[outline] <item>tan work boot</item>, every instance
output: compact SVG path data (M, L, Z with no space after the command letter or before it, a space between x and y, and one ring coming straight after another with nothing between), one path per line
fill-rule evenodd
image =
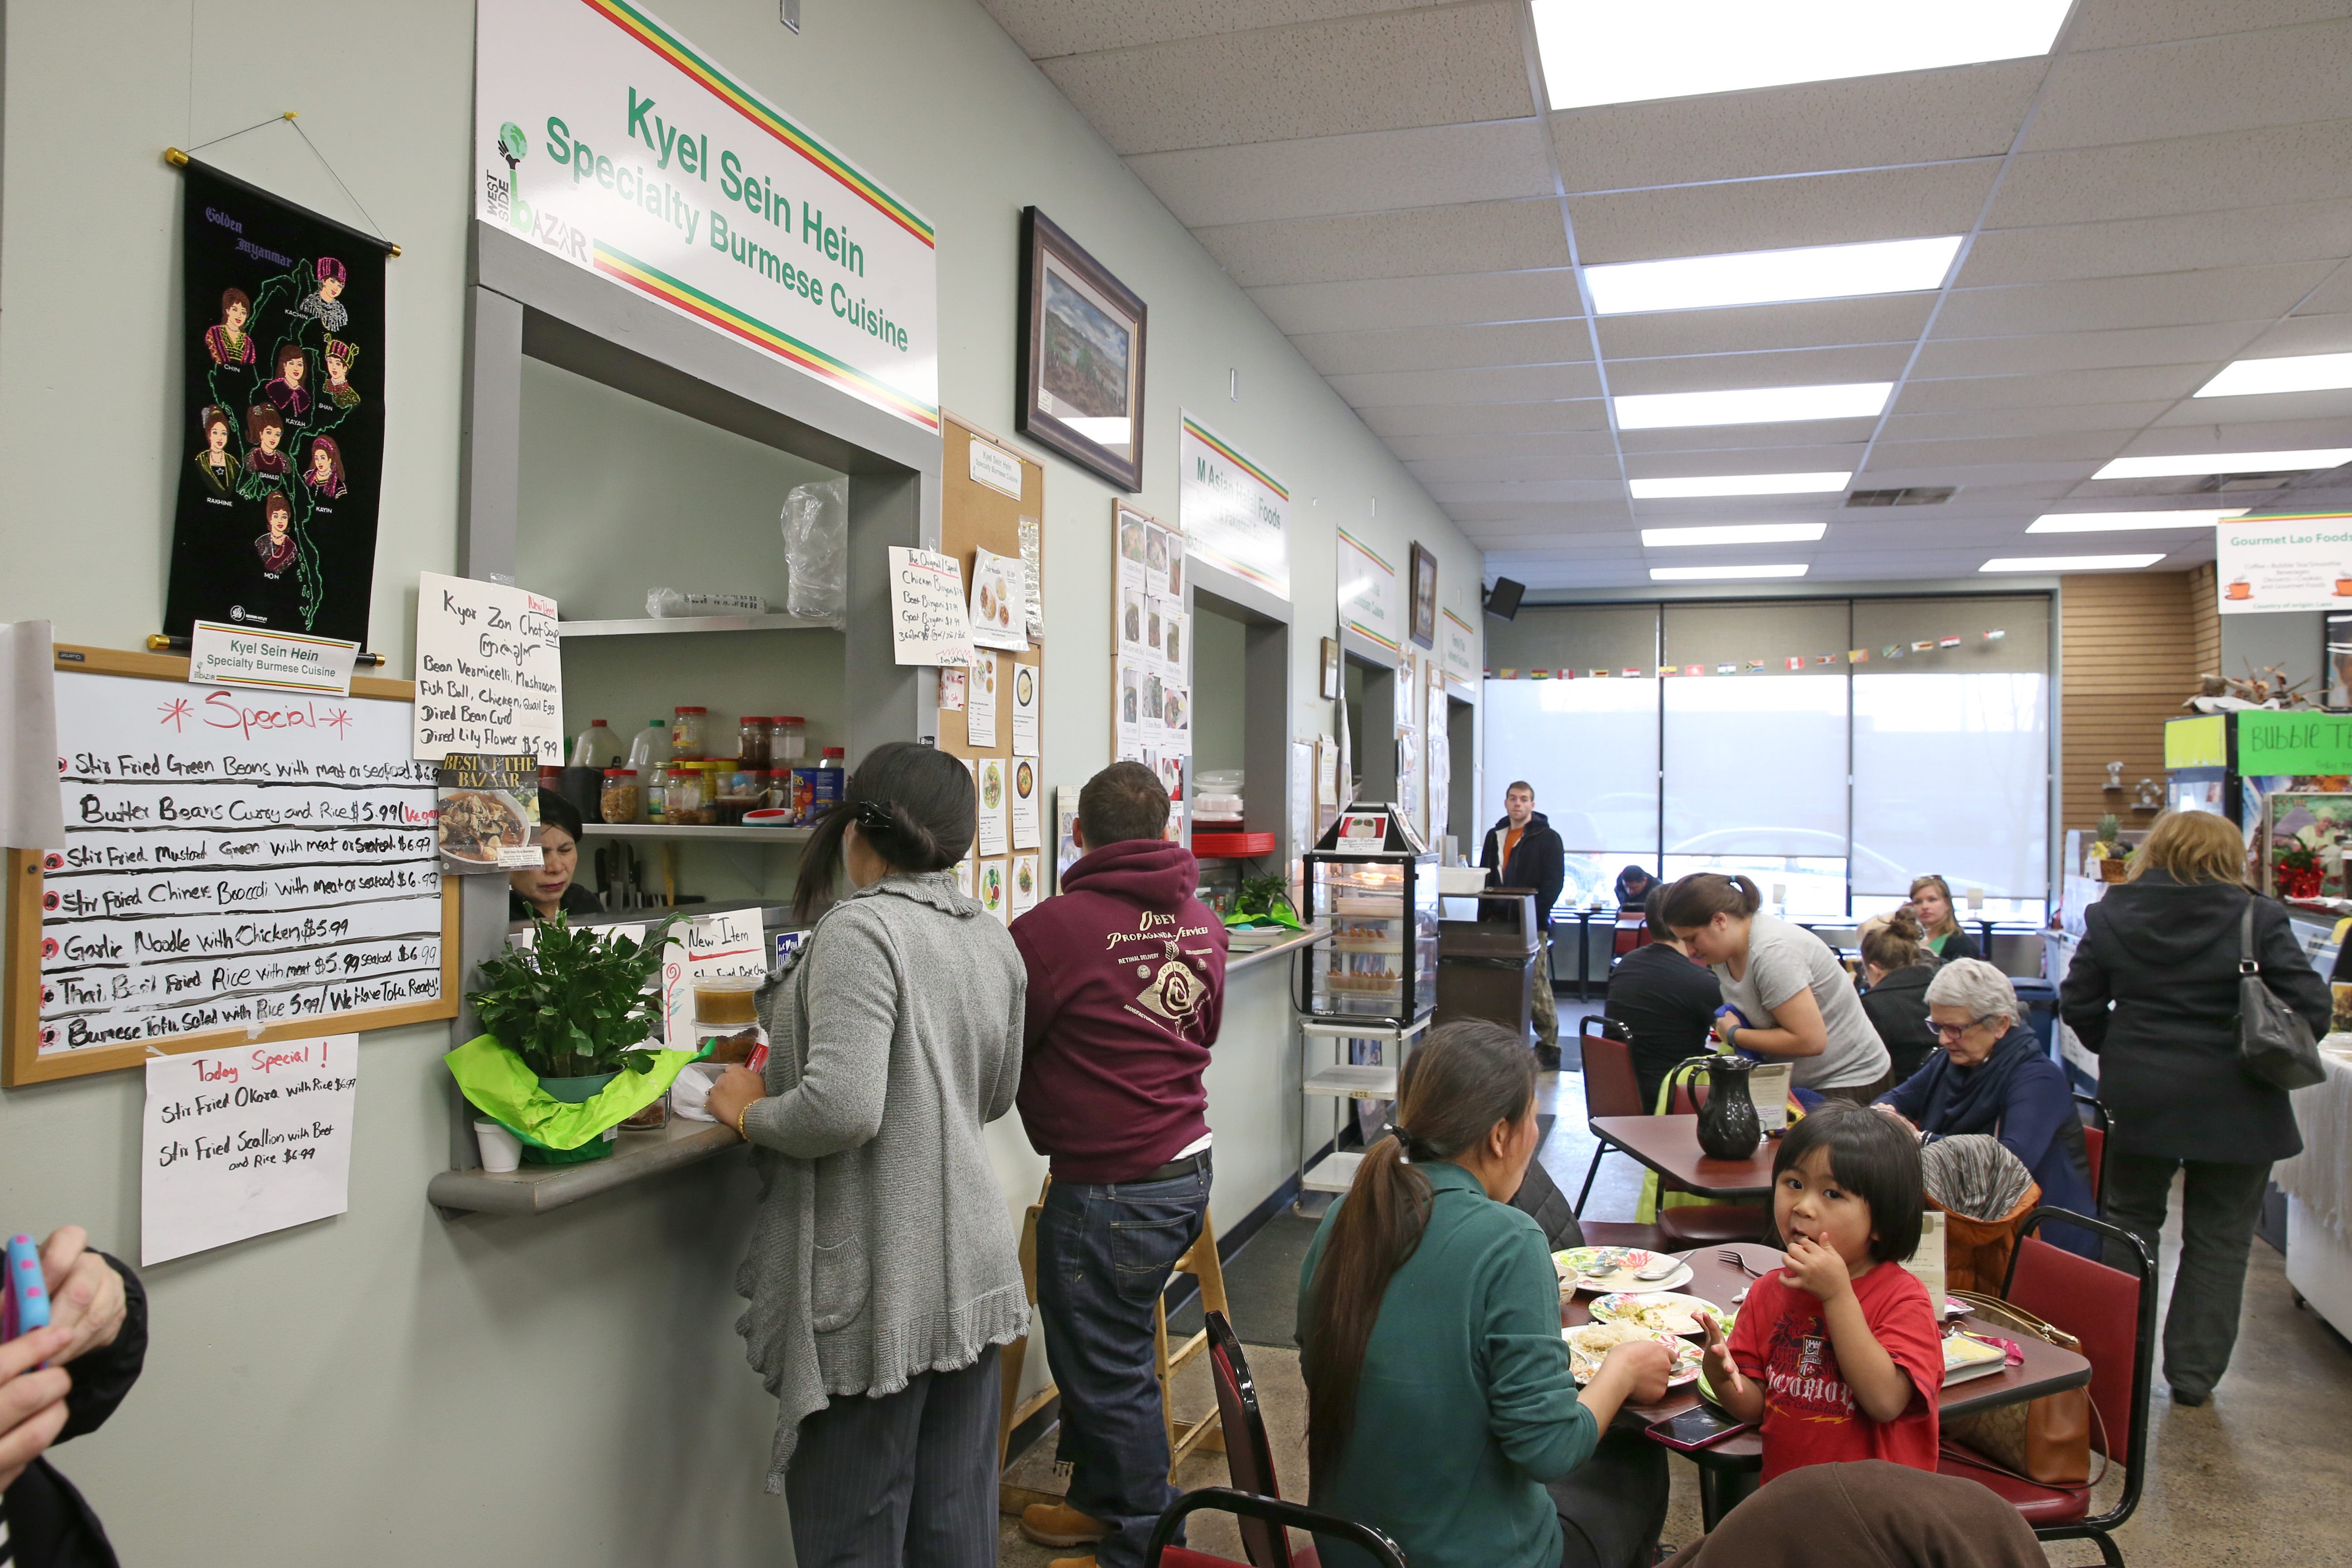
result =
M1038 1504L1024 1507L1019 1526L1020 1533L1033 1543L1051 1547L1087 1546L1109 1534L1108 1527L1066 1504ZM1056 1568L1092 1568L1093 1558L1064 1560Z

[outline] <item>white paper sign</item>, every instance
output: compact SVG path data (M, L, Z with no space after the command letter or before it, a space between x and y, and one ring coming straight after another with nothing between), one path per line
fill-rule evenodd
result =
M1014 665L1012 676L1011 747L1015 757L1039 757L1039 722L1041 670L1034 665Z
M997 743L998 684L998 658L993 651L978 651L969 668L965 692L966 743L974 749L992 749Z
M2352 515L2326 513L2220 520L2217 524L2216 579L2220 611L2224 614L2352 609Z
M142 1264L148 1266L347 1211L350 1160L359 1060L356 1033L309 1039L286 1040L147 1059L142 1150Z
M1343 529L1337 530L1336 576L1339 619L1344 627L1393 653L1400 650L1401 620L1395 568Z
M969 475L972 481L994 489L1016 500L1020 500L1023 490L1023 468L1019 458L975 436L969 443Z
M492 753L533 753L543 766L565 762L562 719L561 662L556 602L521 588L425 572L419 576L414 756L436 761L450 751Z
M666 1040L670 1049L696 1050L693 985L696 981L766 973L770 956L759 910L718 912L674 928L666 947L662 976Z
M1291 594L1287 531L1288 492L1267 472L1188 413L1181 415L1179 454L1181 521L1189 553L1287 600Z
M1013 855L1009 868L1007 917L1008 922L1019 918L1035 906L1039 900L1041 869L1039 855L1034 853Z
M898 665L964 665L971 657L971 628L964 601L961 567L956 558L935 552L891 545L888 552L893 590L894 660Z
M189 681L310 694L347 696L359 642L266 630L200 620L192 623Z
M982 548L975 552L969 610L973 642L980 647L1018 650L1028 647L1025 570L1019 557L1000 556Z
M1339 853L1376 853L1385 849L1388 832L1388 816L1383 812L1347 815L1342 816L1335 847Z
M1010 826L1012 847L1017 850L1041 848L1041 787L1035 761L1017 758L1010 767Z
M1000 758L979 758L975 773L978 795L977 842L979 854L984 857L1004 855L1007 847L1007 796L1009 786L1004 760Z
M1439 627L1443 671L1445 677L1470 684L1478 679L1480 668L1476 650L1476 635L1473 627L1449 609L1442 611Z
M1020 551L1024 568L1027 589L1028 632L1033 639L1043 638L1042 605L1042 539L1040 520L1023 516L1018 521Z
M0 763L0 843L21 848L54 849L67 841L49 752L65 749L50 743L57 735L55 655L51 624L44 619L0 625L0 732L18 740Z
M1787 1127L1788 1101L1793 1065L1785 1061L1759 1065L1749 1074L1749 1094L1758 1114L1759 1127L1768 1134L1780 1131Z

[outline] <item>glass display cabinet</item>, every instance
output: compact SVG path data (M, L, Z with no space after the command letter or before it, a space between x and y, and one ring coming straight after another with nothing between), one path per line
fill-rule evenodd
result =
M1422 843L1405 813L1389 805L1357 805L1343 812L1305 859L1309 922L1327 921L1332 936L1310 949L1302 965L1298 1009L1310 1019L1367 1026L1373 1035L1415 1024L1435 1007L1439 928L1438 855Z

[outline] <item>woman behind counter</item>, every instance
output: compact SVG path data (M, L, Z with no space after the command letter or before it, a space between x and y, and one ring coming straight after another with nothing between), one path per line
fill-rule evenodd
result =
M509 873L509 921L552 920L560 912L569 915L604 913L600 897L590 889L574 885L583 824L579 814L568 800L552 791L539 790L540 827L539 841L544 860L541 868L519 869Z
M997 1552L998 1347L1026 1334L1029 1312L1015 1239L982 1130L1012 1109L1020 1074L1026 971L1006 927L955 886L952 869L974 838L972 777L956 758L930 747L896 742L875 749L804 848L794 908L814 927L792 961L761 993L760 1012L772 1045L765 1077L730 1067L709 1095L709 1112L757 1146L763 1194L749 1252L738 1274L748 1355L781 1404L767 1485L787 1494L797 1562L809 1567L908 1563L932 1568L993 1568ZM835 876L845 869L855 891L836 899Z

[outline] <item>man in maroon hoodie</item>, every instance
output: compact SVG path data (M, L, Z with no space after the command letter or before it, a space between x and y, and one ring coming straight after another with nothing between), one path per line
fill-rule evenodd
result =
M1198 867L1191 852L1163 839L1170 801L1150 768L1120 762L1097 774L1080 793L1076 841L1084 854L1063 877L1061 890L1012 925L1029 975L1019 1108L1032 1144L1050 1160L1053 1181L1038 1224L1036 1273L1046 1352L1061 1396L1061 1456L1073 1465L1067 1503L1024 1510L1023 1534L1046 1546L1090 1547L1093 1554L1056 1560L1056 1568L1138 1568L1156 1519L1176 1497L1153 1360L1154 1307L1176 1261L1201 1235L1212 1179L1202 1076L1221 1020L1227 941L1222 922L1195 898Z

